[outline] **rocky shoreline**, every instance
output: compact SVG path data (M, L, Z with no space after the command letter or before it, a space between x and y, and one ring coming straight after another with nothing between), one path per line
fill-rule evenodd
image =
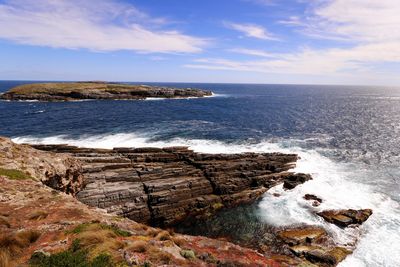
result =
M17 86L0 95L0 99L6 100L27 101L65 101L88 100L136 100L150 98L182 98L212 96L212 91L189 88L184 89L160 86L138 85L131 85L119 83L97 82L67 82L65 83L40 83L28 84Z
M340 247L323 227L303 225L276 229L269 243L243 248L226 241L199 237L194 237L168 232L148 226L169 227L188 218L201 222L220 210L225 210L255 201L271 187L282 184L288 191L312 178L310 175L289 172L298 159L296 154L267 153L217 154L196 153L185 147L155 148L127 148L101 149L82 148L65 145L16 145L6 138L0 138L0 189L2 193L0 200L0 231L2 235L1 244L7 244L3 237L19 235L19 229L29 229L40 232L40 238L28 244L26 248L16 249L8 245L8 250L0 251L0 257L5 254L11 261L26 262L36 251L43 260L69 248L75 240L85 240L85 233L65 234L68 229L90 225L90 229L113 229L117 227L129 232L129 237L120 236L120 231L108 234L109 242L121 241L121 244L97 250L109 254L113 262L123 262L129 266L142 265L146 262L155 266L166 264L179 266L335 266L349 254L354 247ZM317 213L324 219L341 227L361 224L372 214L371 210L340 210ZM165 257L154 258L148 249L130 249L131 244L140 240L143 247L150 246ZM316 203L323 199L308 194L304 197ZM31 216L35 219L20 220L25 216ZM33 209L39 209L34 216L30 214ZM74 206L73 211L65 208ZM259 235L267 235L268 230Z

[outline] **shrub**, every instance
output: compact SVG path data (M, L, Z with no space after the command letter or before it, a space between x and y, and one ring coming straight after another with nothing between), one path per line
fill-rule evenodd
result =
M102 253L98 255L91 260L89 260L87 250L79 249L79 240L74 240L72 245L69 250L61 252L47 256L42 252L36 252L31 256L30 263L32 266L41 267L103 267L109 267L114 266L110 255Z
M196 258L194 251L190 250L181 250L180 252L181 256L187 259L192 259Z

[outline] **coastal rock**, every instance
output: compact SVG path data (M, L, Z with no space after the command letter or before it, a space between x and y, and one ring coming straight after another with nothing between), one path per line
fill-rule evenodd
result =
M291 174L286 177L282 188L290 190L301 184L302 184L307 181L312 179L311 175L307 174Z
M4 94L0 95L0 99L9 100L28 100L51 101L65 101L89 99L103 100L112 99L134 99L157 98L180 98L197 97L212 96L212 91L188 88L187 89L142 85L131 85L119 83L95 82L76 82L74 83L41 83L21 85L13 88Z
M352 224L360 225L361 224L367 220L372 214L373 213L371 209L365 209L359 210L348 209L344 210L330 210L324 211L317 213L319 216L323 217L326 221L337 225L338 226L342 227L346 227Z
M312 205L315 207L319 206L322 202L322 199L321 198L316 196L317 195L309 194L305 194L303 198L306 200L311 200L312 202L313 200Z
M76 266L86 254L93 258L100 255L109 255L112 262L111 266L130 266L134 264L140 266L208 266L212 267L223 266L289 266L281 261L279 256L275 261L274 255L267 257L252 249L241 247L229 242L198 236L183 235L147 226L128 219L108 214L98 209L87 206L70 195L61 193L42 184L38 178L18 180L9 179L0 174L0 196L4 196L5 201L0 201L0 214L4 220L0 220L0 266L30 266L31 261L38 261L51 255L58 254L51 262L54 266ZM37 217L39 211L47 216ZM48 262L39 266L48 266ZM79 266L88 266L88 264L80 264ZM94 263L89 266L99 266ZM58 158L57 154L52 158ZM184 257L180 255L181 250Z
M289 251L298 257L305 259L318 266L335 266L345 258L351 251L345 248L336 246L333 240L323 228L314 226L315 227L307 226L304 227L284 229L278 233L278 237L289 246Z
M28 145L18 145L14 143L9 139L4 137L0 137L0 173L7 174L14 176L14 179L18 179L18 176L22 176L40 180L43 183L55 189L74 195L82 188L83 182L82 167L80 161L68 155L61 155L50 152L46 152L37 150Z
M214 154L196 153L185 147L155 148L115 148L111 150L82 148L70 146L46 145L34 145L35 148L69 155L82 162L85 187L76 195L79 200L88 205L105 209L109 212L133 219L137 221L163 226L171 225L188 217L208 216L219 209L252 202L257 199L270 188L280 183L289 182L298 184L311 178L307 175L287 172L294 166L298 156L294 154L270 153Z

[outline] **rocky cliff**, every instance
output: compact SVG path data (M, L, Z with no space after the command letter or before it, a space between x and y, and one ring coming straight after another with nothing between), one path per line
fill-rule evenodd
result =
M69 155L82 162L84 181L84 187L76 196L79 200L88 205L105 209L111 213L123 216L137 221L160 226L166 226L191 216L198 217L212 214L217 210L223 208L254 201L270 188L280 183L295 185L312 178L308 175L291 173L287 171L293 167L297 159L297 155L276 153L264 154L247 153L241 154L211 154L195 153L185 147L155 148L116 148L112 150L82 148L58 145L36 145L35 148Z
M188 88L187 89L142 85L130 85L117 83L95 82L76 82L74 83L38 83L21 85L13 88L4 94L0 95L0 99L9 100L28 100L51 101L65 101L89 99L105 100L108 99L143 99L151 97L154 98L180 98L197 97L212 96L212 91Z
M253 201L269 188L281 182L288 190L310 179L309 175L288 172L297 159L297 155L276 153L262 154L248 153L231 155L194 153L186 147L156 148L116 148L112 150L79 148L63 145L36 145L36 149L27 145L16 145L6 138L0 138L0 267L21 266L91 266L297 266L335 266L347 256L354 248L338 246L332 236L321 227L303 225L276 229L269 243L265 243L261 246L250 245L253 249L241 247L226 241L197 236L184 235L152 227L141 223L165 226L191 216L204 218L221 209ZM371 210L337 210L318 214L330 223L346 222L343 226L361 224L372 214ZM268 237L271 233L267 230L259 235ZM307 198L321 202L317 196Z

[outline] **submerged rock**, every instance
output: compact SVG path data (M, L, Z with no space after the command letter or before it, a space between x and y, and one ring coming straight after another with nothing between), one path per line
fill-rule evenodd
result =
M355 210L351 209L348 209L344 210L330 210L324 211L317 213L319 216L323 217L326 221L337 225L341 227L346 227L352 224L360 225L364 222L372 215L373 211L370 209Z
M306 200L311 200L312 202L313 200L312 205L315 207L319 206L322 202L322 199L316 196L317 195L309 194L305 194L303 198Z

